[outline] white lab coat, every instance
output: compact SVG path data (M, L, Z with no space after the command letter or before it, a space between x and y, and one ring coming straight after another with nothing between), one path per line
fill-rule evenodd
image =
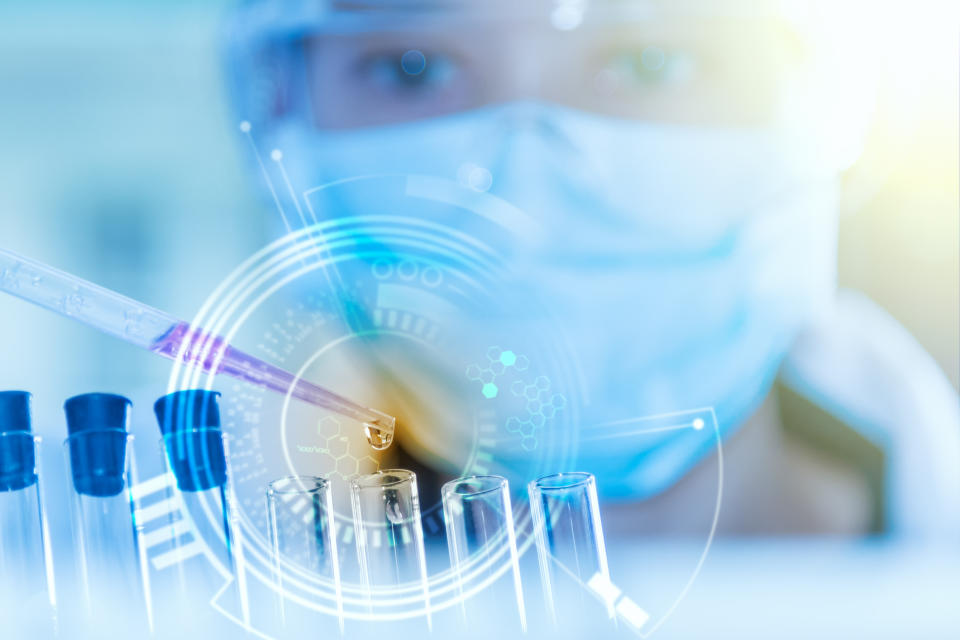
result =
M905 329L877 305L858 292L839 292L835 306L802 334L784 363L780 381L854 428L885 451L887 458L887 521L890 534L960 540L960 398L934 360Z

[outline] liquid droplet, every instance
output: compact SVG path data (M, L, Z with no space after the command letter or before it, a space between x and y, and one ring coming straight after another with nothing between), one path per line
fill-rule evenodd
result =
M381 451L386 449L392 444L393 438L393 432L388 431L381 429L378 425L371 423L363 423L364 431L367 441L374 450Z

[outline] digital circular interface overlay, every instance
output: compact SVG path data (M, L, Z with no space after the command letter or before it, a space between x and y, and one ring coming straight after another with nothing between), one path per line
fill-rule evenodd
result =
M299 568L296 558L283 558L285 597L330 615L369 620L417 617L455 604L511 569L508 556L494 549L456 579L447 566L429 575L429 603L417 586L398 586L392 596L370 603L352 566L355 539L345 480L388 464L398 447L426 464L443 469L451 477L488 474L506 475L517 496L529 479L570 467L575 459L580 398L570 349L535 296L513 278L510 256L537 229L530 217L491 195L443 180L416 176L379 176L338 182L306 193L309 211L344 212L286 235L245 261L213 292L192 323L267 362L365 405L398 416L397 443L382 454L369 447L359 423L281 394L207 373L199 366L181 362L171 374L170 389L215 388L222 392L223 427L228 436L231 480L245 545L245 577L271 584L272 560L267 533L264 492L271 481L294 474L330 477L335 499L335 533L343 566L342 604L331 581ZM424 533L437 536L443 529L439 493L420 489ZM533 544L526 502L515 500L515 517L521 554ZM521 324L510 321L520 313L539 321ZM193 517L214 517L214 510Z
M478 554L465 571L455 575L444 562L429 562L428 600L420 584L401 585L371 603L359 577L347 479L394 465L398 450L453 477L499 473L511 481L519 553L524 554L535 543L523 487L531 478L575 467L578 447L591 437L578 419L585 399L574 352L543 301L518 276L513 254L537 239L537 223L515 207L471 186L423 176L375 176L338 182L306 192L306 219L322 220L290 233L250 257L216 288L192 322L199 335L212 335L290 373L398 418L397 442L381 453L368 445L360 423L278 393L204 372L199 365L177 363L170 377L169 390L204 388L220 390L237 520L243 536L245 581L278 590L284 601L339 620L387 621L426 616L470 598L511 570L509 554L502 548ZM270 482L288 476L322 476L329 479L335 500L334 531L341 561L341 590L329 579L305 570L296 556L280 558L283 586L279 588L266 531L265 490ZM640 635L649 636L672 614L695 580L707 556L719 516L723 479L722 449L715 417L709 408L624 421L628 431L645 422L650 433L681 428L703 429L709 420L717 437L718 469L716 503L705 546L692 563L692 574ZM420 487L423 528L428 537L442 535L444 527L438 487ZM216 504L190 517L217 519Z

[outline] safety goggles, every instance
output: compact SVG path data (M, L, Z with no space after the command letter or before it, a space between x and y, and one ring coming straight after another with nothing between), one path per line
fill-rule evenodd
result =
M638 120L696 124L741 125L765 124L781 116L784 98L808 68L809 48L792 24L777 11L775 0L691 0L671 2L644 0L531 0L508 3L504 0L444 0L429 2L395 0L367 2L273 2L273 13L259 15L262 24L274 20L273 28L261 24L257 43L248 42L269 78L258 84L272 93L261 97L274 118L297 114L323 129L345 129L415 121L510 101L543 100L593 113ZM253 20L245 32L258 33Z

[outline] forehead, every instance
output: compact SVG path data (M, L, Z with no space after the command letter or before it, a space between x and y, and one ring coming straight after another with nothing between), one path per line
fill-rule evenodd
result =
M508 23L547 27L562 31L572 30L591 25L608 26L640 22L705 18L766 19L783 17L783 0L329 0L312 3L308 10L314 30L344 32L407 26L422 29L456 23L475 25L486 23Z

